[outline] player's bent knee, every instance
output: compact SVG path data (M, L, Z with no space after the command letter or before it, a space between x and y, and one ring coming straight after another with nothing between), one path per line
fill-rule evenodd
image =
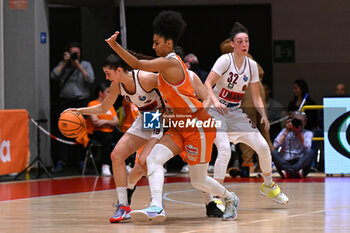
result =
M267 143L265 142L259 142L261 143L256 143L255 146L254 150L256 151L259 156L259 154L262 155L269 155L270 157L271 153L270 149Z
M216 157L220 158L219 157L224 160L229 160L231 156L231 151L230 144L224 143L220 142L222 143L217 143L216 146L217 146L218 156Z
M173 154L171 150L165 146L161 144L156 144L151 151L149 155L146 160L148 173L148 176L158 169L163 169L163 165L173 156Z
M218 159L219 159L223 161L227 162L229 161L231 156L231 151L229 147L228 149L226 148L223 150L218 150L217 160Z

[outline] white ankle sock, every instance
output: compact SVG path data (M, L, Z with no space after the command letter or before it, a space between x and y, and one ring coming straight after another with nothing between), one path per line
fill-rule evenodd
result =
M118 203L123 205L127 206L129 205L127 197L127 187L118 187L116 188L118 197Z

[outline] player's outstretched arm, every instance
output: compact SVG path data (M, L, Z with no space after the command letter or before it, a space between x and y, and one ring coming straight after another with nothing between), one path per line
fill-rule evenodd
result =
M112 106L116 100L120 93L119 83L116 83L112 82L110 88L110 92L109 94L104 100L101 104L95 105L90 107L86 107L75 109L82 114L87 115L98 115L106 113Z
M122 47L116 40L119 34L118 30L109 38L105 40L112 49L130 66L134 69L137 69L152 72L159 72L166 75L169 70L170 69L175 67L179 64L174 59L170 59L162 58L161 57L151 60L139 60L133 55Z

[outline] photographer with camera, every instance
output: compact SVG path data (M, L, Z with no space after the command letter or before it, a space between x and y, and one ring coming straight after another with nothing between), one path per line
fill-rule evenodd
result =
M81 48L80 44L76 42L73 42L68 44L66 49L63 55L63 59L59 63L51 72L50 76L52 80L58 81L59 85L59 99L58 103L59 107L58 109L57 116L64 110L68 108L75 108L84 107L88 105L90 94L89 89L89 85L93 82L95 78L92 66L89 61L80 60L81 56ZM59 148L59 155L57 155L57 163L56 167L54 171L59 171L63 170L63 165L65 165L69 148L64 144L60 144L58 150ZM59 135L62 137L64 135Z
M89 85L93 82L95 78L93 70L91 64L87 61L80 61L81 52L81 48L79 44L75 42L73 42L67 45L67 51L63 55L63 60L52 70L51 75L51 79L55 80L59 80L60 84L60 92L59 94L60 102L66 105L81 105L76 107L86 106L88 102L88 98L90 97L89 89ZM73 106L68 106L61 109L63 110L69 107L75 107Z
M312 162L314 158L314 153L311 147L313 134L310 130L305 130L304 128L306 124L306 116L304 112L293 112L291 118L287 120L286 124L286 128L282 129L282 130L276 138L273 143L275 150L271 151L273 161L280 175L284 178L292 178L290 177L304 178L309 173Z

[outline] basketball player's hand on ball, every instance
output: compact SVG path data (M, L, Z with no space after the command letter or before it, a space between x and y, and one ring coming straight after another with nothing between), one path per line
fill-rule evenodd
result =
M265 128L264 126L265 131L267 131L268 132L270 128L270 124L266 116L263 116L261 119L261 124L265 124Z
M68 111L72 111L79 112L77 108L69 108L65 110L61 113L61 115L66 112Z
M119 34L119 31L116 31L111 37L105 40L110 46L111 46L116 43L116 40Z

